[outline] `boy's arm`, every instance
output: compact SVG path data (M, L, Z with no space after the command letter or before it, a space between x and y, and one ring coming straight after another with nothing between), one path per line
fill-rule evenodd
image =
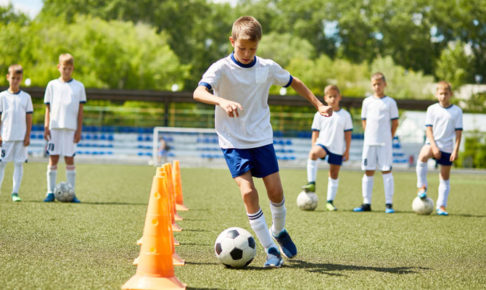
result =
M26 115L26 131L24 139L24 146L29 146L30 144L30 137L32 125L32 115L33 114L29 113L27 114Z
M74 143L78 143L81 139L82 128L83 120L83 112L84 104L80 102L79 107L77 121L77 128L75 132L74 139Z
M194 100L204 103L212 105L216 105L222 108L226 112L229 117L238 117L239 115L238 110L243 110L243 107L238 102L230 101L220 97L211 94L205 86L198 86L195 90L193 94Z
M345 162L346 161L349 159L350 146L352 137L352 132L350 131L345 131L344 134L346 146L343 158Z
M393 119L392 122L391 126L392 140L394 137L399 124L398 119Z
M312 141L312 146L314 146L315 145L317 140L319 136L320 131L314 130L312 132L311 143Z
M456 130L455 133L456 134L455 143L454 149L451 155L450 160L452 162L456 160L459 154L459 149L461 141L462 135L462 130Z
M51 137L50 132L49 126L50 120L50 105L48 104L46 104L45 116L44 129L44 139L48 141L49 141Z
M305 85L302 81L295 77L294 76L291 85L291 87L300 95L307 99L319 112L322 116L326 116L327 117L332 115L332 107L323 105L311 91Z
M433 134L433 130L432 126L427 126L426 129L426 134L427 138L430 143L431 149L432 149L432 153L435 159L439 159L441 155L440 151L435 141Z
M366 119L362 119L362 123L363 131L365 131L366 127Z
M1 134L1 130L0 131L0 147L2 145L3 141ZM2 122L1 121L1 117L2 113L0 113L0 128L1 128Z

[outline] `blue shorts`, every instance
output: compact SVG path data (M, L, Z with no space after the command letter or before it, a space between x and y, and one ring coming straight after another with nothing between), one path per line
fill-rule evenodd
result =
M320 159L325 159L327 156L327 160L329 164L338 165L342 165L343 161L343 156L341 155L335 154L329 151L324 145L320 144L315 144L318 146L322 147L325 151L327 153L326 157Z
M240 176L249 171L251 171L252 176L262 178L279 171L277 159L273 144L269 144L261 147L248 149L222 149L223 154L229 169L233 178Z
M438 164L446 166L450 166L454 163L450 161L450 159L451 153L448 153L440 151L441 155L442 156L438 159L433 158L437 161Z

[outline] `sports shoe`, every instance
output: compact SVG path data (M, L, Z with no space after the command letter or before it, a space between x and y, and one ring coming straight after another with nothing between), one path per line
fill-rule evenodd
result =
M395 209L394 211L392 204L386 204L385 214L386 213L388 214L395 213Z
M272 247L267 250L267 257L264 267L270 267L274 268L281 267L282 263L283 265L283 260L280 253L275 247Z
M275 240L276 240L279 245L282 252L285 257L290 259L291 258L295 257L297 253L297 249L295 245L287 231L284 228L276 237L272 232L270 228L270 233Z
M326 204L326 209L329 211L337 211L337 208L334 206L332 201L328 201Z
M446 209L437 208L436 211L437 215L444 216L448 216L448 212L446 211L444 210Z
M19 197L18 193L12 193L11 196L13 202L19 202L23 200Z
M427 188L425 187L421 188L420 188L417 193L417 195L420 199L425 200L427 197Z
M359 207L357 207L352 210L355 212L364 212L371 211L371 205L369 204L363 204Z
M81 203L81 202L75 195L73 199L71 202L72 203Z
M46 202L53 202L55 201L55 197L54 193L48 193L43 201Z
M302 186L302 189L306 192L315 192L315 182L310 182L306 184L307 185Z

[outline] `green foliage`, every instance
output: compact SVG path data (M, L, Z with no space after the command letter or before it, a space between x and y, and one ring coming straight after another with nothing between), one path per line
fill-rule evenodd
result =
M473 132L465 138L464 143L464 152L460 153L457 163L459 167L472 168L486 168L486 139L484 135L479 132Z
M4 24L15 23L22 25L29 23L29 17L23 13L19 12L16 12L13 5L12 4L8 2L9 3L7 6L3 6L3 3L0 7L0 23Z
M466 84L470 80L472 79L471 71L470 69L473 63L473 57L466 54L465 48L466 46L463 42L459 41L455 43L450 45L445 49L441 53L439 61L438 59L436 74L440 79L446 80L451 83L453 88L458 88L462 85Z
M258 55L264 58L268 58L273 60L283 67L287 67L293 58L304 59L313 59L315 52L313 46L306 40L287 33L280 34L272 31L271 33L264 35L258 47Z

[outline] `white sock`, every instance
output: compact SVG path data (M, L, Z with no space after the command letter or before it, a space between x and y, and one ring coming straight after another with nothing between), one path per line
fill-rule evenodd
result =
M0 188L1 188L3 181L4 175L6 164L5 162L0 162Z
M333 201L335 198L337 192L339 179L332 179L330 176L328 179L327 202L328 201Z
M391 172L387 174L382 174L384 186L385 198L386 204L391 204L393 203L394 189L394 179L392 174Z
M272 225L271 229L273 234L277 235L283 230L285 226L286 214L285 199L283 199L280 203L276 203L270 202L270 206L272 217Z
M57 171L57 166L48 166L47 173L47 189L48 193L54 193L55 185L56 187Z
M315 182L316 180L317 173L318 167L318 160L316 160L308 159L307 164L307 176L308 182Z
M22 179L23 173L23 163L21 162L18 162L14 163L13 184L12 193L19 193L19 191Z
M439 208L441 206L447 207L447 203L450 190L450 180L444 180L440 179L439 188L438 186L438 191L437 208Z
M424 162L418 161L416 166L417 182L417 188L426 187L427 187L427 170L428 170L427 166L427 162Z
M374 177L372 176L367 176L365 173L362 179L362 189L363 203L366 204L371 204L372 194L373 185Z
M75 187L75 182L76 176L75 165L66 165L66 174L67 182L71 185L74 190Z
M264 215L261 209L259 211L253 214L251 214L247 213L251 228L252 228L261 244L265 249L266 250L271 247L274 247L278 249L269 233L267 225L265 219Z

